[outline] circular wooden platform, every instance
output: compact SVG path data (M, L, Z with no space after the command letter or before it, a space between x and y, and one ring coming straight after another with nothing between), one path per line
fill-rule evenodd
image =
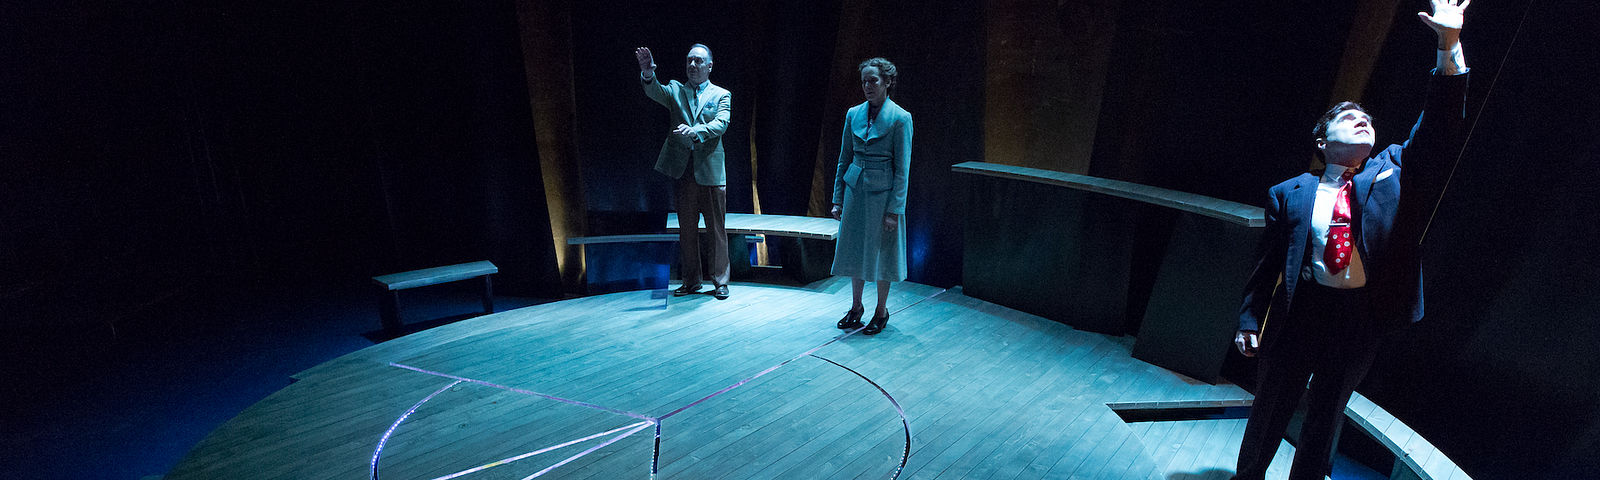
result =
M1249 398L1233 385L1206 385L1129 358L1131 339L1092 334L932 287L904 282L894 285L890 329L871 338L832 327L849 305L848 280L829 279L801 288L737 284L726 302L699 295L662 301L645 292L626 292L568 300L475 318L376 345L300 373L296 382L248 409L204 439L166 478L360 478L370 476L378 452L377 471L384 479L493 478L649 478L655 460L661 478L890 478L905 460L901 478L1164 478L1171 470L1205 471L1231 451L1149 447L1106 406L1108 402L1222 400ZM903 421L895 402L902 407L911 435L909 457Z

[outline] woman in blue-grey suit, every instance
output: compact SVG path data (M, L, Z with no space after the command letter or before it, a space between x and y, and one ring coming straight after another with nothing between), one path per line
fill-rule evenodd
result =
M876 282L878 302L874 316L861 333L874 336L886 327L889 315L886 306L890 282L905 280L907 272L905 246L904 218L913 133L912 115L889 99L897 80L896 67L885 58L871 58L858 66L865 102L848 110L841 142L841 150L833 190L831 216L841 221L831 274L852 277L853 306L836 326L847 330L861 328L864 309L862 296L866 281Z

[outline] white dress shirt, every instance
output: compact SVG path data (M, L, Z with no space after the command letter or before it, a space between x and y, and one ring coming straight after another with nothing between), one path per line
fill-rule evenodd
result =
M1330 272L1323 259L1323 253L1327 247L1327 236L1337 194L1343 184L1341 177L1348 168L1343 166L1330 164L1320 179L1311 216L1311 271L1316 282L1329 287L1345 289L1361 287L1365 285L1364 270L1359 248L1352 248L1349 265L1342 271L1336 274ZM1358 247L1360 239L1356 228L1353 224L1351 231L1357 233L1353 247ZM1351 197L1351 214L1354 215L1356 199Z

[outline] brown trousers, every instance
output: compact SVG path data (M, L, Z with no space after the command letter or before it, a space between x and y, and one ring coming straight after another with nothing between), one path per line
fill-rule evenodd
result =
M730 267L728 238L725 231L726 205L726 186L702 186L696 182L692 168L675 181L675 199L679 224L680 272L684 285L700 285L708 273L713 285L727 285L730 277ZM704 252L699 233L699 219L703 214L705 224L710 252ZM709 253L709 265L703 264L703 258Z

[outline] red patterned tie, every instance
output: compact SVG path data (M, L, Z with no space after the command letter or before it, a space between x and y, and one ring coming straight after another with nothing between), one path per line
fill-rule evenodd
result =
M1323 257L1324 263L1330 274L1337 274L1343 271L1349 264L1351 255L1350 196L1352 184L1350 180L1354 173L1354 169L1347 169L1341 177L1342 185L1336 195L1333 211L1329 224L1327 241Z

